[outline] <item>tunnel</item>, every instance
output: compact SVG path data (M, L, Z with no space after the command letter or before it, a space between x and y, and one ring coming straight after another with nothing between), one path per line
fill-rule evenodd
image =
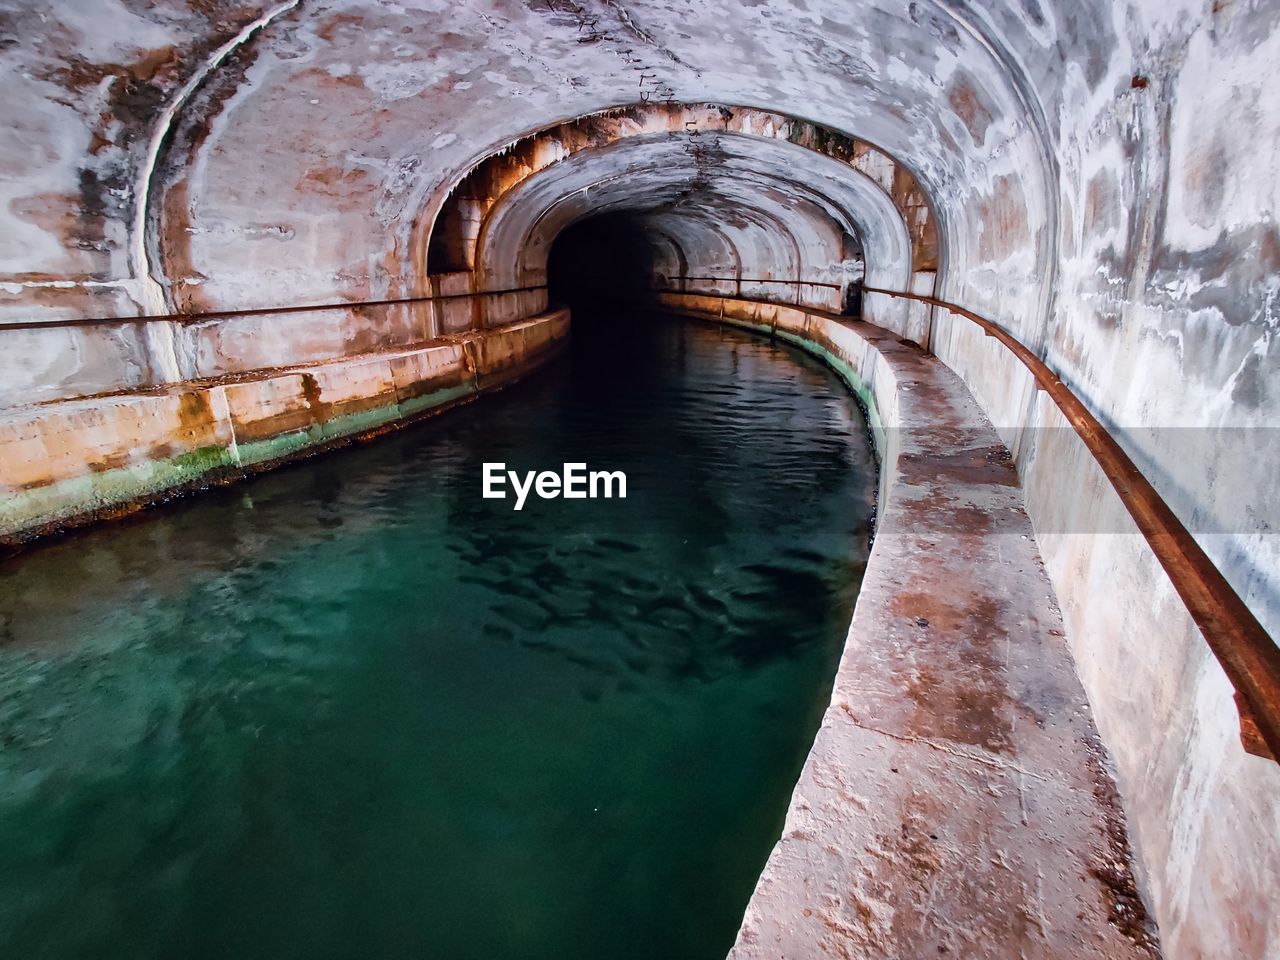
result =
M279 0L5 1L0 19L4 125L0 264L0 948L48 957L735 957L1273 958L1280 954L1280 448L1277 349L1280 2L1120 0L705 0Z
M624 213L609 213L586 218L556 236L548 255L547 268L547 288L549 301L567 306L576 322L575 332L580 332L596 318L602 318L602 322L652 312L657 306L652 283L660 250L660 240L648 231L640 219Z

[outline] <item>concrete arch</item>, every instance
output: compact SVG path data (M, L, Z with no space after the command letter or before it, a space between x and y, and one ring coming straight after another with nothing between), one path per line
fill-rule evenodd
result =
M783 273L779 279L830 281L840 273L842 231L857 234L863 247L869 283L900 288L911 282L913 246L902 217L890 194L870 177L833 159L781 142L720 133L715 138L718 161L714 173L704 172L701 190L709 196L735 189L739 192L721 203L719 217L725 219L728 211L756 207L766 211L776 233L802 231L809 246L798 244L793 234L787 244L813 251L822 262L804 262L797 274ZM606 208L674 212L680 203L690 208L689 186L700 175L690 136L668 135L657 138L636 138L573 154L524 179L495 199L477 232L476 271L482 285L493 288L543 281L547 254L556 234L580 217ZM772 265L797 259L777 248L761 256L744 258L738 245L739 277L770 277ZM924 337L923 327L907 328L907 311L897 304L884 304L879 320L910 336ZM825 305L838 306L827 291ZM715 219L715 211L707 212L705 197L703 215ZM713 275L709 267L698 275Z
M913 235L913 264L917 270L936 270L939 243L934 213L911 172L887 154L870 145L804 121L757 109L725 106L664 104L611 112L548 128L475 165L455 186L447 201L420 217L419 229L426 229L428 238L415 241L415 248L427 250L427 272L433 270L429 250L442 231L473 229L468 238L458 237L454 245L462 249L500 197L528 177L579 152L634 138L649 142L665 134L715 140L726 135L792 144L839 161L879 183L898 206ZM465 255L465 267L474 266L474 256Z
M655 248L655 269L665 276L686 276L688 271L688 261L682 245L668 232L651 225L649 233Z

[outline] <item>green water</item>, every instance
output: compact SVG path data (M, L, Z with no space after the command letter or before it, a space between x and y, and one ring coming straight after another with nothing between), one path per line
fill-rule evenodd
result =
M790 791L822 714L866 555L875 474L858 411L830 372L791 350L716 327L656 321L637 334L578 336L573 351L522 384L409 430L34 550L0 565L0 955L16 958L440 958L444 960L721 959L780 827ZM627 500L530 500L522 512L479 495L483 461L544 470L572 460L628 474Z

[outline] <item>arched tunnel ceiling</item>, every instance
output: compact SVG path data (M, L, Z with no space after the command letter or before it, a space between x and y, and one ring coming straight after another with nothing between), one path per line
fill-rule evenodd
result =
M757 277L838 279L843 233L857 234L877 283L901 287L911 274L911 247L903 221L890 196L876 183L835 160L789 143L720 133L694 135L676 134L632 137L601 148L585 150L552 165L506 192L487 216L479 241L478 265L485 287L496 288L542 282L549 247L561 230L584 217L606 210L663 216L664 232L680 243L683 221L690 218L719 231L734 248L735 269ZM696 240L680 244L687 255L699 249ZM754 245L764 245L744 263L742 254Z
M684 187L677 192L687 213L699 202L705 209L709 184L735 178L753 183L753 197L720 207L718 217L727 221L742 220L737 211L755 206L761 198L790 205L791 213L758 221L758 227L781 235L762 239L763 248L784 242L784 251L752 257L750 274L798 276L800 270L823 279L845 272L837 267L843 244L830 236L832 221L848 234L896 232L878 224L888 216L908 238L910 268L933 276L939 257L938 222L912 172L877 148L819 125L752 108L711 105L662 104L633 107L550 127L477 165L462 178L442 203L433 205L418 219L416 247L425 246L428 273L470 270L476 265L476 245L490 234L510 198L522 196L525 181L538 178L548 212L574 196L552 196L560 189L599 200L601 192L587 188L629 181L632 174L661 167L684 171ZM509 277L512 269L501 265L521 258L516 239L504 235L504 244L488 244L490 265ZM910 272L897 269L900 253L878 260L880 282L902 283ZM588 161L595 176L575 181L566 172L581 171ZM634 210L652 204L641 192L627 206ZM807 217L797 215L802 203L821 209ZM533 240L544 245L552 238L543 231ZM682 154L669 155L672 143L682 144ZM798 243L797 229L814 242ZM735 275L743 276L737 257Z
M20 2L9 12L10 29L40 41L10 55L10 122L29 133L48 155L39 195L63 207L25 224L10 238L9 263L23 273L86 278L108 286L44 289L45 301L60 300L79 312L131 312L156 300L140 273L147 256L134 232L134 199L160 196L173 224L185 219L190 261L179 269L226 306L262 305L267 272L273 303L314 297L322 291L369 296L393 292L407 281L402 251L417 213L440 185L487 153L551 122L638 101L666 99L757 103L865 137L902 157L938 196L988 188L1000 172L1019 168L1029 236L1048 217L1041 131L1019 90L1023 82L982 34L1025 36L1024 15L1016 5L982 18L927 0L906 5L790 4L684 3L386 3L362 0L249 5L121 2L55 10ZM32 197L20 187L7 199L29 208Z
M423 293L426 237L435 212L475 164L540 130L594 114L668 102L740 104L807 121L880 147L913 174L939 220L938 294L988 315L1041 354L1108 423L1127 426L1134 455L1187 510L1229 514L1233 528L1255 531L1275 510L1271 493L1206 507L1213 483L1191 475L1156 428L1169 425L1274 426L1280 320L1280 181L1272 169L1280 140L1280 103L1272 92L1280 4L1134 0L705 0L479 0L462 4L440 0L102 0L75 4L0 0L0 110L11 135L0 144L5 229L0 232L0 319L37 321L369 299ZM998 363L977 358L957 327L940 347L998 423L1018 421L1031 401L1002 391ZM1276 596L1276 577L1245 570L1250 596ZM698 221L664 213L661 225L677 232ZM1280 547L1270 543L1266 570L1280 569ZM1235 558L1249 553L1235 543L1221 549Z

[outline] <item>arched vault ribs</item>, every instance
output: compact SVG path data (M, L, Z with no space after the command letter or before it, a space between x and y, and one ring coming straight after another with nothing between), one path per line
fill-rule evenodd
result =
M679 250L679 256L659 258L672 273L655 278L659 285L726 292L838 308L846 285L864 277L873 286L932 291L938 270L940 235L935 213L912 173L877 147L812 123L758 109L705 105L645 104L552 126L477 164L461 178L437 209L424 211L417 224L414 245L423 258L432 290L443 282L475 289L499 289L545 283L547 257L557 234L577 222L603 212L625 212ZM928 337L923 315L888 301L867 305L876 321L922 344Z

